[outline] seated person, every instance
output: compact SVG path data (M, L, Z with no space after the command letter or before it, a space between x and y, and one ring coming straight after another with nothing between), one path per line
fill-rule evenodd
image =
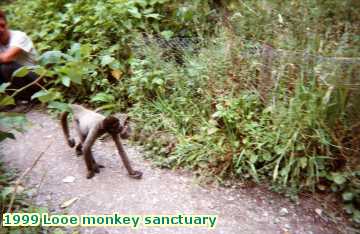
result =
M18 89L36 80L37 76L35 73L31 72L24 77L12 77L13 72L23 66L35 66L36 51L31 40L24 32L12 30L8 29L7 24L6 16L4 12L0 10L0 85L5 82L10 82L11 84L7 89ZM41 89L36 85L32 85L32 86L19 93L15 98L18 100L30 100L32 94L36 92Z

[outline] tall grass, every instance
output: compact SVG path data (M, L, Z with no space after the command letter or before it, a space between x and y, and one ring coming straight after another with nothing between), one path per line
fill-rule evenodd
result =
M220 176L234 176L240 178L251 178L255 181L271 181L276 188L292 192L322 189L337 191L347 194L351 190L354 207L352 211L355 215L359 191L353 188L352 179L356 177L356 169L349 174L348 168L354 157L358 157L358 151L350 145L345 147L345 139L357 137L349 131L356 118L350 120L349 116L355 116L352 95L356 93L349 81L354 79L352 71L358 64L350 64L337 60L325 60L320 56L308 56L302 53L274 49L271 64L264 63L264 55L258 50L259 44L232 48L228 46L242 45L248 42L239 37L229 36L228 32L220 31L213 40L206 41L201 49L191 55L184 53L184 62L180 67L175 61L163 57L164 48L144 45L132 64L135 75L126 83L137 103L132 109L132 114L140 123L140 128L147 129L152 143L145 146L155 151L154 158L161 166L183 166ZM163 132L170 133L176 137L176 148L170 153L165 153L164 149L172 142L160 137L150 137ZM271 72L267 76L263 76L264 67ZM347 135L339 139L339 131ZM263 93L264 83L267 87Z
M222 178L228 176L260 182L269 181L278 189L294 192L303 190L335 192L345 203L346 211L351 214L354 220L360 222L360 186L359 149L360 143L359 106L360 2L356 0L303 1L293 0L288 1L262 0L246 1L242 0L216 1L199 0L195 1L116 1L100 2L88 0L74 2L63 0L46 3L42 0L32 1L19 0L12 7L12 19L24 18L29 20L18 20L17 24L30 30L41 51L47 50L50 46L65 51L75 42L80 41L87 44L94 68L91 79L86 79L91 92L101 91L103 98L100 103L113 107L129 108L132 116L138 123L138 138L145 141L145 146L157 153L149 155L160 165L170 167L183 166ZM189 43L179 44L177 38L191 39ZM39 25L40 31L32 30L33 23ZM112 84L112 73L120 76ZM95 102L101 95L91 98ZM132 52L122 57L124 51ZM38 14L40 8L46 14Z

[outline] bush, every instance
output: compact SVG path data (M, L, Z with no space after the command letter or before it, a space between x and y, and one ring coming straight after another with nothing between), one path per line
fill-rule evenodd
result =
M102 2L90 0L74 1L61 0L49 2L41 0L29 1L19 0L9 6L11 22L29 32L41 51L60 50L64 59L56 60L51 67L42 67L55 77L50 83L51 88L35 96L57 107L67 98L79 100L88 100L110 111L127 108L138 123L139 138L148 140L145 147L158 153L150 156L160 165L169 167L183 166L221 178L228 176L271 182L276 189L294 193L303 190L335 192L344 202L346 210L352 216L354 221L360 222L359 151L359 93L354 87L357 83L358 59L345 57L358 57L360 20L357 12L358 0L332 1L177 1L158 0L110 1ZM177 37L191 39L192 43L180 44Z

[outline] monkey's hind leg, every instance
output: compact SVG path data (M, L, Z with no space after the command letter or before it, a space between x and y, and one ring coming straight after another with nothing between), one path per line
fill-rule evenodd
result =
M94 159L95 158L92 158L93 164L93 169L95 173L100 173L100 168L104 168L106 167L102 165L97 163Z
M90 152L92 164L93 169L95 173L99 173L100 171L99 167L100 168L104 168L106 167L102 165L97 163L94 158L92 152ZM78 143L78 145L76 147L76 153L78 157L82 155L83 154L82 147L82 143Z
M82 155L83 154L82 149L82 144L80 142L76 145L75 152L76 150L76 154L78 157Z

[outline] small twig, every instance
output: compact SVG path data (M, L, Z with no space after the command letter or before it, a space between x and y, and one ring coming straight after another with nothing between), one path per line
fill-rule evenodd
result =
M52 144L53 142L54 141L50 142L48 146L47 146L45 150L43 150L35 160L32 165L23 172L20 177L16 180L15 185L15 187L11 198L7 212L8 213L10 213L12 208L12 206L14 202L18 187L20 185L21 181L26 175L32 171L32 170L36 165L43 155L48 149Z
M45 73L44 73L35 80L32 82L26 85L21 88L16 90L11 96L12 97L16 96L18 93L33 85L38 83L41 79L45 77Z
M47 175L48 170L47 172L46 170L43 174L43 176L42 176L40 181L36 189L36 191L34 195L34 197L38 197L37 196L39 193L41 187Z

